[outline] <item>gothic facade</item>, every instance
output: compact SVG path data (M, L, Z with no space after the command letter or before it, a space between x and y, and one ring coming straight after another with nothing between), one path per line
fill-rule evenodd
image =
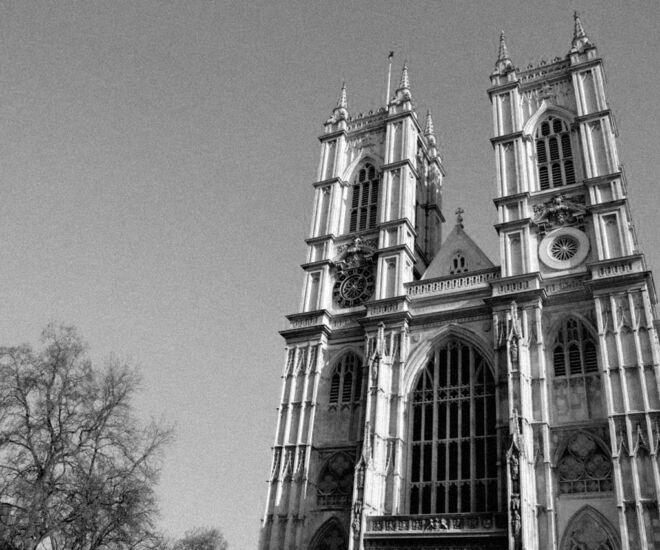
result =
M498 212L499 266L494 264L464 231L460 209L454 228L441 240L443 170L430 113L421 125L414 108L407 66L387 106L365 114L349 115L345 87L320 139L321 152L300 312L288 317L282 390L260 550L501 549L615 550L660 548L659 470L660 373L653 279L638 248L628 205L626 181L618 158L614 124L605 93L602 61L577 16L569 54L522 70L513 65L502 34L490 89L497 188L494 200Z

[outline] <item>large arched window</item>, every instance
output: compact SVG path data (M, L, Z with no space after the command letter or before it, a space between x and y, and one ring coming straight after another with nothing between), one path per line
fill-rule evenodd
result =
M351 203L349 232L359 231L375 227L377 222L377 212L380 180L375 168L372 164L366 163L358 172L352 188L352 196Z
M336 366L332 374L329 399L329 404L346 404L360 401L362 390L362 370L360 367L360 358L354 353L350 352L344 355Z
M539 188L543 190L576 183L574 164L569 127L566 122L558 118L550 117L541 123L536 132L535 140L539 181Z
M409 509L411 514L447 513L493 511L498 510L498 490L495 383L485 359L475 347L456 340L451 340L436 350L419 376L411 397L410 491Z
M555 403L554 409L559 421L573 421L599 417L603 416L602 392L598 362L597 347L593 336L584 324L577 318L567 318L562 324L557 331L552 348L552 360L554 371L554 379L553 383Z

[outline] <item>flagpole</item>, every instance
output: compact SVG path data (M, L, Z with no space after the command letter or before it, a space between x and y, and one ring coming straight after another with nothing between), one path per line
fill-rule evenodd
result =
M385 107L387 107L389 103L390 94L391 80L392 58L393 60L394 52L390 50L388 57L389 64L388 69L387 79L387 83L385 99Z

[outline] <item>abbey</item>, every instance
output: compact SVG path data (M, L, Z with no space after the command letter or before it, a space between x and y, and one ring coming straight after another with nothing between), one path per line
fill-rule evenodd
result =
M443 242L443 168L430 115L417 117L406 65L388 105L361 115L349 114L346 87L324 128L314 203L300 312L288 316L282 390L260 547L264 550L453 549L510 549L608 550L660 548L659 360L653 280L638 249L628 205L628 189L618 158L614 122L605 96L603 63L576 13L573 38L567 55L521 70L513 65L503 35L488 94L492 103L496 182L494 201L498 213L499 265L495 265L465 232L460 209Z

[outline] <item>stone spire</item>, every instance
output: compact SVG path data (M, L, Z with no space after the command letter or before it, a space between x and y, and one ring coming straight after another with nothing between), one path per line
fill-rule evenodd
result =
M434 130L434 126L432 118L431 111L429 110L426 117L426 124L424 132L429 150L429 157L433 159L437 156L437 150L436 148L437 144L435 135Z
M582 50L586 47L593 47L593 45L587 36L582 24L580 17L579 12L575 11L574 14L574 34L572 42L572 51L578 51Z
M514 68L511 59L509 55L508 48L506 44L504 31L502 30L500 35L498 57L495 66L496 72L499 72L500 74L504 74L508 72Z
M433 137L433 141L435 141L434 132L434 127L431 112L430 110L427 111L426 124L424 134L428 139L429 136Z
M410 86L409 81L408 69L407 65L407 61L405 61L402 70L401 78L399 88L397 89L402 90L409 90Z
M408 71L407 62L404 62L399 87L397 88L393 102L398 105L408 102L412 101Z
M334 122L338 122L342 120L346 120L348 117L348 108L347 97L346 84L347 83L343 82L341 90L339 99L336 106L333 110L332 116L330 120Z

